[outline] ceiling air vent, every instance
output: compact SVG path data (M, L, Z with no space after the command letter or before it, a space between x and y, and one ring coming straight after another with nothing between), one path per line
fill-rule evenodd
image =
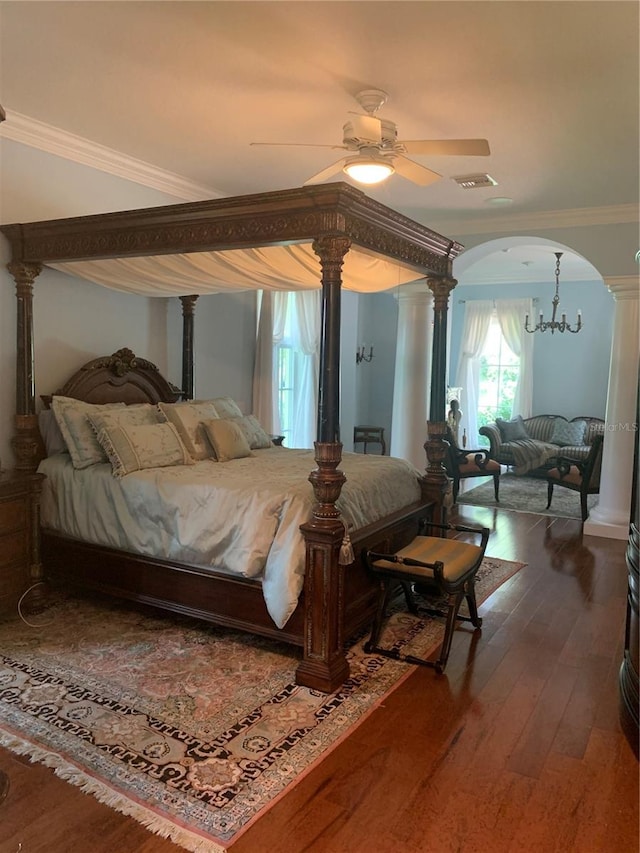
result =
M469 189L483 187L492 187L497 185L497 181L487 174L471 174L473 175L455 176L452 178L458 185L465 189Z

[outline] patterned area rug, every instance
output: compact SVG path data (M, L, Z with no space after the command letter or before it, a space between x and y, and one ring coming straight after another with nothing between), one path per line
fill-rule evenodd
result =
M330 696L294 684L295 648L177 617L155 617L113 602L62 599L28 625L20 621L0 624L0 744L54 768L56 773L121 812L132 816L152 830L191 851L222 852L269 807L345 737L415 668L378 655L365 655L362 639L349 650L350 680ZM440 620L417 618L399 610L390 619L382 643L424 654L438 645L443 632ZM478 574L477 596L480 603L525 564L486 558Z
M495 502L492 478L458 496L458 504L464 504L494 507L515 511L527 512L554 517L581 518L579 493L563 487L554 487L551 507L547 511L547 484L546 480L523 476L517 476L511 473L505 473L500 476L499 503ZM589 510L597 503L599 495L589 495L587 499Z

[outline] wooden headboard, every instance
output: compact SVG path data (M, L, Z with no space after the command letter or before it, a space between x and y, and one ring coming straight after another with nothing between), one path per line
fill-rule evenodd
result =
M130 349L122 348L111 355L93 359L84 365L53 395L44 395L40 398L48 409L52 396L66 396L92 403L100 404L114 402L139 403L175 402L183 396L182 391L163 377L156 365L145 359L137 357Z

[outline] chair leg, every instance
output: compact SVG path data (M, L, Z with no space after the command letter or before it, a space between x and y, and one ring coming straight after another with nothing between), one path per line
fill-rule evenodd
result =
M461 603L465 594L463 590L449 596L448 607L444 636L438 659L435 664L436 671L443 674L449 655L456 623L456 617Z
M390 581L381 577L380 582L380 591L375 615L369 640L364 644L364 650L367 654L373 652L377 647L383 623L389 597L390 589Z
M548 501L546 509L549 509L551 505L552 498L554 485L550 480L548 483L547 493Z
M466 585L465 595L469 611L471 624L472 623L475 628L480 628L482 625L482 619L478 614L475 592L475 583L474 578L471 578Z
M494 489L495 501L499 503L499 486L500 474L493 474Z
M454 476L452 486L452 500L454 505L457 502L457 498L459 493L460 483L459 478L455 477Z
M587 496L587 492L581 492L580 495L581 506L581 510L582 522L586 521L588 515Z

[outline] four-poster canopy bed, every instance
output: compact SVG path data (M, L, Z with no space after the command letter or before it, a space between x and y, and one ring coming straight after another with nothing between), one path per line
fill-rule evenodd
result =
M372 619L376 588L359 557L365 548L393 551L410 541L427 514L438 519L449 483L444 472L445 355L448 297L453 286L452 263L463 247L375 201L346 184L338 183L203 202L0 227L11 244L12 258L8 266L17 287L17 356L15 433L13 441L17 468L27 476L36 471L43 455L36 414L33 347L33 287L43 266L86 264L120 259L230 252L258 247L296 247L310 244L318 259L322 302L319 395L315 468L308 476L315 501L309 519L300 526L304 542L304 585L297 607L283 628L276 628L265 608L259 581L183 561L161 559L82 541L46 528L42 530L42 560L46 577L281 639L301 646L304 652L296 673L297 682L322 691L335 690L349 675L343 643ZM341 288L343 265L350 252L383 258L404 269L405 280L424 278L434 295L433 354L426 471L419 479L419 499L351 533L356 561L346 567L338 561L345 528L337 505L346 479L339 466L343 458L339 437ZM56 394L96 403L111 401L164 403L193 397L193 316L197 293L181 294L183 310L183 363L181 391L164 379L154 365L126 350L85 364ZM38 550L34 549L31 570L33 581L44 576Z

